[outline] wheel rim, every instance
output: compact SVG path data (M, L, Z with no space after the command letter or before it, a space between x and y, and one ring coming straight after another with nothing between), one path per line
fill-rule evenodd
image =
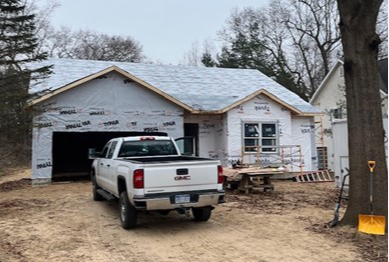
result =
M121 212L120 210L121 216L121 220L124 221L125 221L126 209L126 207L124 201L121 201Z

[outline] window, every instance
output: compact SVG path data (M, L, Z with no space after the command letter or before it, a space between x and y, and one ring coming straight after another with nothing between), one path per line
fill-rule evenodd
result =
M244 144L245 152L257 152L259 146L261 152L277 152L277 148L272 146L276 146L278 138L277 127L275 123L244 123Z
M244 142L245 152L256 152L259 144L258 145L259 137L259 124L250 123L246 123L245 125L244 123Z
M106 158L108 150L109 147L111 143L108 143L103 149L100 155L102 159L103 158Z
M146 140L144 141L127 141L123 142L122 146L119 152L119 157L126 157L147 156L155 156L174 155L178 155L176 148L171 140Z
M327 170L328 168L328 160L327 147L317 147L318 165L318 169L321 170Z
M344 77L344 68L342 65L340 68L340 77Z
M345 119L347 114L347 113L344 107L342 106L340 107L339 107L335 109L333 109L330 111L332 114L333 119Z
M110 148L108 152L107 158L110 158L108 159L112 158L113 154L117 144L117 141L113 141Z

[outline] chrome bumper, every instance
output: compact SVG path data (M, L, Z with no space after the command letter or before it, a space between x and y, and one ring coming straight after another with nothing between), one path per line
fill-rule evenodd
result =
M183 194L196 195L196 200L197 201L193 201L186 203L174 203L173 199L175 195L181 195L177 193L170 195L158 197L157 196L147 197L134 197L134 204L136 209L143 210L169 210L181 208L200 207L216 205L225 202L224 197L224 192L214 192L210 193L181 193ZM197 198L198 194L198 200Z

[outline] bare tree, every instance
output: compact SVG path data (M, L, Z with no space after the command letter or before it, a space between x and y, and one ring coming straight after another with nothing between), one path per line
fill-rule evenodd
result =
M183 59L179 62L181 63L179 64L199 67L200 66L204 66L203 58L204 54L211 60L215 59L216 55L216 49L214 45L214 42L210 39L208 38L204 40L202 44L201 44L197 41L193 42L190 50L186 52L183 56Z
M227 65L234 66L230 62L236 60L241 64L242 58L261 61L266 65L263 73L275 78L280 75L292 76L297 93L306 98L312 96L330 69L334 60L343 57L340 39L340 32L338 26L339 18L336 0L271 0L267 8L258 8L248 7L241 9L233 9L225 27L219 34L223 49L219 52L224 56L218 56L226 61L230 61ZM378 24L381 38L387 43L387 8L382 7ZM383 57L387 52L387 44L382 46ZM246 50L237 50L237 43ZM243 57L239 52L246 52ZM208 63L212 66L214 62ZM294 85L289 84L292 89ZM247 42L242 46L243 41Z
M62 27L51 35L47 40L49 49L49 53L51 57L68 58L92 60L117 61L122 62L142 62L145 58L142 52L142 48L140 44L130 36L112 36L89 30L81 30L73 32L72 30L67 27Z
M267 38L276 39L271 42L279 41L285 43L277 48L288 54L288 62L287 67L295 76L299 84L300 88L304 88L305 93L310 97L314 93L327 73L328 73L340 44L340 37L338 27L338 16L335 0L273 0L270 6L271 11L271 21L277 18L278 23L270 23L282 28L282 31L272 28L273 34Z
M180 61L180 64L185 65L191 66L195 66L197 67L202 65L201 62L201 50L200 45L198 41L193 41L190 50L185 53L183 57L182 61Z
M81 41L80 45L76 47L73 51L72 57L75 58L91 60L120 61L118 62L141 62L144 57L142 54L142 48L139 43L129 36L112 36L105 34L100 34L90 31L80 31L76 33L80 37Z
M23 2L26 7L24 11L26 15L35 15L35 27L34 34L37 38L37 43L38 45L35 51L36 53L45 52L49 52L50 47L49 45L48 39L52 37L55 31L55 30L51 23L51 19L54 12L59 6L60 8L60 3L56 0L48 0L43 4L41 0L23 0Z
M217 54L214 42L210 39L209 38L205 40L203 44L203 48L201 56L201 62L203 66L208 67L214 67L217 65L216 62L216 58Z
M250 7L241 10L237 9L233 10L225 28L220 33L224 48L228 48L231 44L246 41L250 45L244 45L246 58L250 57L263 65L263 73L275 78L282 79L282 84L288 84L288 88L298 93L304 98L311 96L317 88L331 66L331 62L340 43L339 31L336 26L338 19L335 0L273 0L266 9L258 9ZM294 80L294 84L289 83L291 75ZM230 53L235 56L236 51Z
M340 25L344 54L344 66L347 104L350 174L350 197L348 207L342 223L356 226L358 222L358 214L370 214L369 203L369 169L367 164L369 160L376 160L373 188L374 186L373 202L375 214L387 216L388 212L388 173L385 154L380 92L378 65L378 49L381 41L376 29L378 15L382 0L337 0L340 16Z
M58 0L49 0L44 3L40 0L22 0L26 7L24 11L26 15L30 15L34 14L36 18L36 25L34 33L38 39L36 53L47 52L49 57L70 58L97 60L110 60L115 61L138 62L144 61L147 58L143 55L141 45L130 36L113 36L106 34L100 33L90 30L82 30L74 31L69 28L64 26L58 29L54 28L50 21L53 13L60 5Z

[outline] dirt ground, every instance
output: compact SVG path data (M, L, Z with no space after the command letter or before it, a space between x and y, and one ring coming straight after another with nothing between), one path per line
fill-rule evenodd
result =
M216 207L209 222L196 222L190 217L173 212L166 216L157 213L141 214L139 220L139 226L135 229L127 231L121 228L118 216L118 203L94 202L91 196L91 181L82 181L67 183L56 183L43 187L31 187L30 170L19 170L0 176L0 262L25 261L130 261L138 262L155 261L253 261L259 262L281 261L343 261L387 261L387 237L365 235L352 228L344 227L328 228L327 223L332 220L337 193L333 183L305 184L288 181L275 181L275 191L271 194L261 193L244 195L231 191L227 192L227 203Z

